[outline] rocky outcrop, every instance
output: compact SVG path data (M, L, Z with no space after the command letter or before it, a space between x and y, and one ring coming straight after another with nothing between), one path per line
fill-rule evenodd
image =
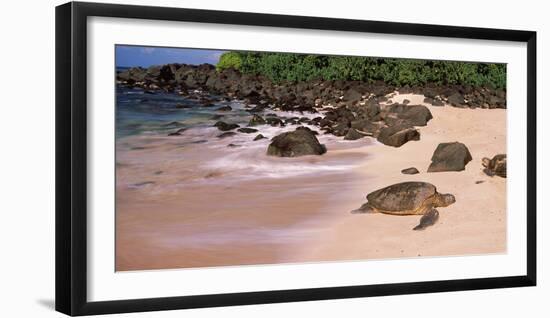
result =
M282 110L305 111L315 111L316 107L330 103L334 104L342 103L349 107L363 106L369 119L376 121L376 110L378 102L387 99L383 96L398 90L403 93L423 94L428 98L427 102L433 105L439 106L445 101L454 107L487 108L506 108L506 92L485 87L474 87L458 85L444 85L440 86L429 84L419 87L397 87L380 82L368 83L364 82L348 81L313 80L308 82L292 83L274 83L262 76L247 74L242 74L238 71L230 68L218 72L213 65L206 64L198 65L190 65L173 63L159 66L152 66L146 69L138 67L127 69L117 73L117 79L120 84L142 88L149 91L161 90L178 93L185 96L192 90L200 89L213 93L223 94L240 99L250 99L250 103L261 109L267 104L271 104Z
M288 82L274 83L262 76L242 73L234 69L217 70L210 64L190 65L174 63L160 66L154 66L147 68L131 68L117 73L117 84L141 88L152 95L159 90L176 93L192 101L189 105L198 103L202 107L213 107L221 101L240 100L246 105L245 109L252 116L247 126L268 125L275 127L306 124L319 127L322 133L331 134L349 140L354 140L367 136L372 136L384 144L395 147L399 147L411 140L419 140L421 134L415 127L426 126L433 116L429 108L422 105L396 104L389 104L387 96L397 90L404 93L424 94L426 105L442 106L446 103L455 107L468 108L506 108L506 91L482 87L474 87L458 85L440 85L428 84L417 87L396 87L380 81L371 83L355 81L327 80L314 80L296 83ZM320 113L316 118L295 116L291 118L263 115L268 110L308 113ZM215 126L222 131L230 131L240 127L235 124L217 122ZM225 105L215 109L220 112L215 120L221 119L221 113L233 110L231 106ZM174 107L179 108L192 107L185 103Z

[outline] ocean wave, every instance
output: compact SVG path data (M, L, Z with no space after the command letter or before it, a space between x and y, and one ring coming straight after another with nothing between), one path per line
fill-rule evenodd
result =
M341 172L358 166L346 160L328 159L324 159L312 156L307 156L296 158L290 158L268 157L265 151L259 152L253 148L266 148L265 144L252 147L243 147L235 149L219 158L214 159L204 163L201 167L207 170L216 171L226 177L230 176L251 179L262 177L273 178L285 178L295 176L311 174Z

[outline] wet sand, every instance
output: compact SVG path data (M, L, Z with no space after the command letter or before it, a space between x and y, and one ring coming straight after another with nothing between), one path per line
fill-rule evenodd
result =
M426 127L420 127L421 140L410 142L399 148L385 146L370 138L349 142L330 136L320 136L321 142L327 145L328 153L322 156L309 156L298 158L276 158L264 156L269 140L250 142L255 134L220 140L215 138L216 131L187 132L184 137L128 137L117 141L116 271L305 262L405 257L501 253L506 251L506 179L486 176L482 171L481 158L506 152L506 110L463 109L428 106L434 117ZM432 182L440 192L455 194L457 202L446 208L440 208L440 222L424 231L411 231L421 217L372 214L351 215L349 211L360 206L369 192L397 182L414 180ZM426 173L433 151L439 142L461 141L470 149L473 159L462 172ZM412 104L421 104L423 96L399 95L393 101L408 98ZM415 175L403 175L399 171L413 165L422 173ZM226 147L230 142L242 147Z

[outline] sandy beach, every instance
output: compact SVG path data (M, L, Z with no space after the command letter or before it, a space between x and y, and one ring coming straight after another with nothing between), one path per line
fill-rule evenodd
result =
M363 259L499 253L506 252L506 179L487 176L482 170L481 161L483 157L492 157L495 153L506 153L506 110L464 109L449 107L435 107L427 105L435 118L425 127L420 127L421 137L420 141L410 142L399 148L388 147L378 143L367 150L373 154L359 169L367 181L362 184L362 199L368 193L391 184L406 181L421 181L433 183L441 193L452 193L456 198L456 203L448 207L440 208L440 218L437 224L423 231L410 231L418 222L420 216L395 216L380 214L342 214L336 224L331 227L307 254L307 258L312 260L345 259ZM433 151L439 143L459 141L467 145L474 159L466 166L466 171L426 173ZM423 96L403 95L393 98L396 103L408 98L414 104L422 104ZM416 175L406 175L399 173L402 168L415 167L421 172ZM484 181L478 185L475 181Z
M392 96L394 102L410 101L410 105L420 104L428 107L434 118L424 127L418 127L422 138L397 148L380 144L373 138L346 141L331 135L320 135L318 139L328 147L326 155L291 158L268 157L264 152L270 140L266 139L250 143L252 135L229 140L215 138L215 130L189 131L183 137L149 136L129 136L117 141L116 271L347 260L499 253L506 252L506 179L486 176L480 159L506 152L506 109L464 109L447 106L438 107L423 103L424 95L403 95ZM439 223L423 231L412 231L421 216L395 216L380 214L354 214L348 213L365 203L367 194L377 189L402 181L423 181L433 183L441 193L452 193L456 198L456 204L440 209ZM473 158L464 171L426 173L432 154L439 143L460 141L467 146ZM401 169L415 166L421 173L414 175L401 174ZM266 138L275 134L266 127Z

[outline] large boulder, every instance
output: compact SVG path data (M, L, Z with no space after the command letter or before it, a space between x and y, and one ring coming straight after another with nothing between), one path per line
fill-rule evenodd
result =
M426 106L420 105L412 105L410 106L402 104L396 104L388 106L387 110L390 114L394 115L394 118L402 120L407 122L413 126L426 126L428 121L432 119L433 117L430 111ZM389 119L393 117L388 117Z
M420 134L418 130L413 127L409 125L403 124L399 124L393 126L385 127L381 129L377 138L378 141L386 145L395 147L399 147L411 140L420 140Z
M283 157L294 157L306 155L323 155L326 151L326 147L320 143L313 132L307 129L296 129L298 130L283 133L274 137L267 150L267 155Z
M467 147L463 143L457 142L451 142L449 143L440 143L435 150L431 159L431 163L427 171L430 172L457 171L464 171L467 163L473 159Z

